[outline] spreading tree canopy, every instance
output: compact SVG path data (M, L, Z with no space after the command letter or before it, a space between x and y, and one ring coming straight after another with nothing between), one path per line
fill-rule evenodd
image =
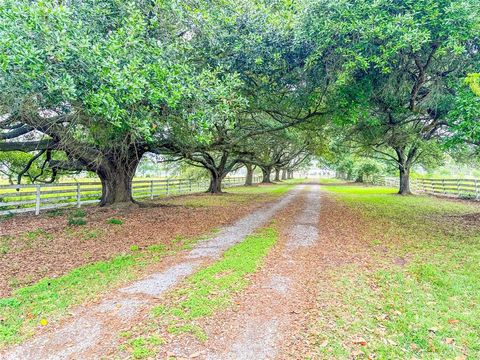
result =
M169 131L168 113L179 104L192 76L182 50L187 45L179 30L175 18L162 16L175 8L162 8L149 1L120 2L111 0L97 1L73 1L66 3L7 0L0 4L0 82L2 89L0 96L0 141L0 150L34 152L34 156L45 152L49 168L56 170L87 170L97 173L103 184L102 204L131 201L131 181L142 155L146 152L159 147ZM62 159L56 161L51 152L62 152Z
M400 174L400 194L409 194L409 175L412 165L429 152L430 145L445 131L449 111L453 110L456 81L478 65L478 28L479 8L477 0L466 0L374 1L362 0L353 2L320 0L307 3L302 13L303 26L301 34L305 37L311 36L312 52L309 59L315 67L319 58L332 57L342 63L342 74L337 77L335 91L338 98L335 118L342 132L349 128L345 141L356 142L365 154L396 163Z

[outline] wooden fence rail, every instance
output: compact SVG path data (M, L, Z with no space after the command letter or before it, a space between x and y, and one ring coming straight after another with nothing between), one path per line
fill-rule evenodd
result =
M11 214L30 212L34 212L37 216L41 210L50 210L68 206L73 206L80 207L87 204L98 203L100 200L102 189L100 182L73 182L70 183L36 184L14 185L0 185L0 216ZM134 180L132 184L132 189L133 197L137 199L147 198L152 199L158 197L204 191L208 188L209 181L198 181L187 179L163 179L161 180ZM245 177L228 177L223 180L222 185L225 187L243 185L245 181ZM255 177L253 182L259 182L261 178Z
M480 200L480 180L476 179L410 179L410 187L412 192L455 197L459 198L475 200ZM376 177L378 178L370 179L368 182L373 184L391 187L399 187L399 179L390 177Z

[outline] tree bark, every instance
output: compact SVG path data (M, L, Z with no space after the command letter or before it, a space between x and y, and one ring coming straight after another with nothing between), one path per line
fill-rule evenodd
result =
M140 159L134 158L129 161L125 161L112 159L106 164L105 163L99 166L96 172L100 179L102 184L102 194L100 202L100 206L109 206L122 203L133 203L134 201L132 193L132 181L136 171Z
M274 181L275 181L279 182L280 180L280 170L281 169L277 168L275 170L275 177Z
M416 156L418 149L417 147L411 147L408 153L405 148L394 148L397 155L397 160L399 171L399 189L398 194L402 195L406 195L411 194L409 178L410 174L410 170Z
M210 171L210 184L207 193L216 194L222 193L222 184L223 176L221 176L218 172Z
M281 178L282 180L286 180L287 178L287 173L286 169L282 169L282 173Z
M245 166L247 170L245 185L246 186L252 186L253 182L253 175L254 167L252 164L246 163Z
M271 183L270 177L271 171L271 167L263 167L261 168L263 177L262 179L262 183Z
M399 172L400 178L399 189L398 194L403 195L407 195L411 194L410 187L409 179L410 173L410 169L408 166L404 165L399 165Z
M291 170L287 170L287 179L293 179L293 171Z

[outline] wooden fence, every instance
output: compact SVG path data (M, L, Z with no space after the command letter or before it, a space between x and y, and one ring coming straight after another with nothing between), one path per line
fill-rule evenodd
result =
M454 197L475 200L480 200L480 179L410 179L410 187L412 192ZM380 177L371 180L370 183L377 185L392 187L399 187L399 179L390 177Z
M0 216L19 213L33 212L37 215L43 210L50 210L68 206L73 206L80 207L83 205L97 203L100 201L102 189L100 182L74 182L70 183L36 184L14 185L0 185ZM147 198L152 199L159 197L204 191L208 188L209 181L197 181L186 179L166 179L164 180L134 180L132 184L133 197L137 199ZM243 185L245 181L245 177L228 177L223 180L222 185L225 187ZM253 182L259 182L261 178L255 177Z

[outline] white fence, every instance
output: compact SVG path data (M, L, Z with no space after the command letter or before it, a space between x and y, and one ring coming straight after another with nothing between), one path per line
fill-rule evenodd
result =
M100 182L73 182L71 183L35 184L15 185L0 185L0 216L19 213L29 212L33 212L37 215L43 210L49 210L69 206L73 206L80 207L86 204L98 203L100 200L102 189ZM133 197L139 199L146 198L153 199L157 197L205 191L208 187L210 181L197 181L186 179L167 179L163 180L137 180L132 182L132 189ZM223 187L243 185L245 181L245 177L229 177L224 179L222 183ZM261 177L255 177L254 182L260 181Z
M476 200L480 200L480 180L476 179L410 179L410 186L412 192L423 193L435 195L448 196L466 199ZM376 185L380 185L392 187L399 187L399 179L390 177L381 177L371 180L370 182Z

